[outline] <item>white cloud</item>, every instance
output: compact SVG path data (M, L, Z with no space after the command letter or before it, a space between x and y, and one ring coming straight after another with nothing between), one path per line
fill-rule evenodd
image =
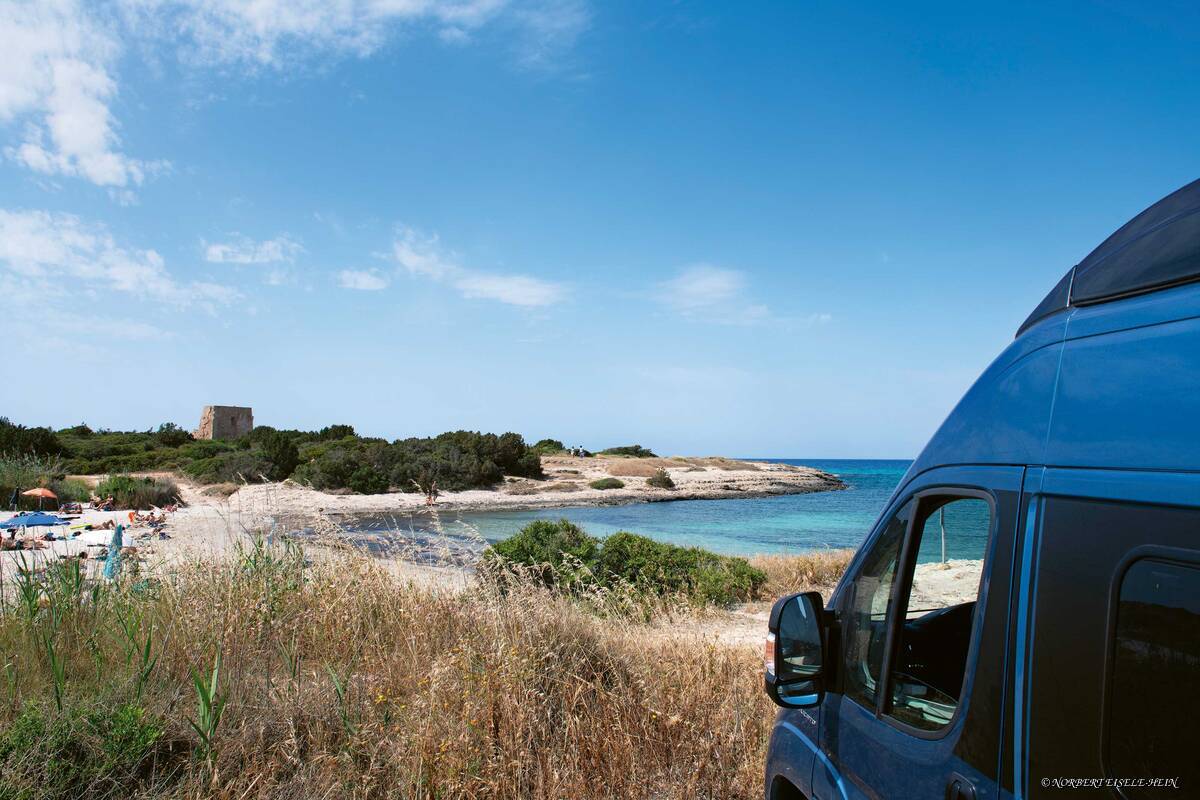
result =
M378 291L386 288L389 284L388 279L376 271L341 270L338 274L339 285L344 288L365 291Z
M576 41L591 20L585 0L118 0L116 4L93 6L78 0L0 0L0 29L4 52L0 62L0 124L11 132L4 156L39 174L78 177L111 190L113 198L126 205L134 200L133 190L151 176L170 169L170 162L138 159L123 153L113 106L119 93L118 62L129 45L160 43L192 66L241 65L282 68L310 56L327 54L366 57L381 47L396 30L432 29L446 43L463 44L487 26L508 40L521 65L547 67Z
M83 290L119 291L183 306L194 304L205 306L230 303L239 295L231 288L208 282L179 282L167 271L163 258L156 251L130 249L120 246L103 225L89 225L73 215L36 211L0 211L0 268L23 280L26 285L50 291Z
M658 285L657 299L669 308L684 316L725 324L755 324L771 319L771 310L765 305L753 302L748 298L746 274L741 271L717 267L709 264L696 264L680 270L675 277Z
M303 251L303 246L285 235L258 242L236 233L231 235L231 240L224 243L205 244L205 257L208 262L217 263L250 264L270 264L294 261L295 257Z
M120 188L140 185L148 175L167 169L165 162L148 162L128 157L121 152L117 126L109 107L118 92L112 69L121 48L109 30L75 0L40 0L36 2L0 0L0 26L6 51L0 61L0 124L25 120L19 144L4 147L5 156L40 174L78 176L100 186Z
M165 38L182 45L185 59L202 64L244 64L277 67L318 51L367 56L382 46L397 28L431 28L445 43L462 44L488 25L509 32L513 47L521 63L537 64L571 46L591 20L584 0L336 0L122 0L125 22L140 33Z
M453 286L463 296L470 299L486 299L523 307L541 307L553 305L565 299L568 293L565 285L524 275L482 271L466 268L458 264L454 255L443 251L436 236L426 236L411 228L399 227L393 246L393 258L413 276L425 277Z

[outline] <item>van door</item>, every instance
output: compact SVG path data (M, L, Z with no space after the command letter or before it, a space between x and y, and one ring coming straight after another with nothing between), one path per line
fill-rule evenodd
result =
M1002 723L1005 656L1014 537L1023 471L1021 467L950 467L923 473L907 486L856 558L833 603L841 632L835 647L838 671L820 714L820 748L825 757L814 767L814 798L944 798L959 800L995 798Z
M1019 564L1013 630L1014 714L1004 740L1012 742L1001 782L1017 798L1167 798L1200 797L1200 736L1196 732L1200 701L1195 679L1200 675L1200 475L1047 468L1040 491L1029 497Z

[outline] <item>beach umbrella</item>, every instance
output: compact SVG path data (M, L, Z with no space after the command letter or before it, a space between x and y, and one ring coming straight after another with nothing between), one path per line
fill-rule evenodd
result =
M57 500L56 494L45 488L34 488L21 493L23 496L34 497L38 497L39 510L41 509L43 500L46 499L53 499Z
M0 523L0 529L14 529L23 527L56 526L70 524L56 515L39 512L25 514L20 514Z
M108 548L108 552L103 569L103 576L107 579L115 579L119 573L121 568L121 558L120 551L123 544L123 539L124 525L117 525L114 530L113 536Z

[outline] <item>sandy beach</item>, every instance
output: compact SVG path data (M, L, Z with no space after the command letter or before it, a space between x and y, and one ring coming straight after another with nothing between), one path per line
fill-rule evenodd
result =
M548 456L541 459L546 479L508 478L494 489L440 493L436 506L441 511L472 512L608 505L685 500L765 497L845 489L845 484L833 475L813 468L766 462L742 461L719 457L624 458ZM411 511L426 507L426 498L418 493L391 493L374 495L334 494L316 491L291 482L279 484L254 484L241 487L229 500L250 509L267 504L299 514L363 514ZM647 485L647 479L659 469L665 469L676 486L672 489L659 489ZM611 477L623 482L625 487L601 490L589 487L589 482Z

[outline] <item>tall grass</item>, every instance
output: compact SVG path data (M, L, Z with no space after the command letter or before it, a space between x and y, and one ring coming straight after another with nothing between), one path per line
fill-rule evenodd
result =
M116 508L123 509L148 509L154 506L160 507L180 502L180 491L177 485L171 480L160 478L134 477L126 475L110 475L97 485L96 494L102 498L113 497Z
M596 615L588 606L532 581L498 587L483 580L457 592L406 584L368 558L345 553L310 559L296 547L256 544L229 561L185 563L158 580L90 585L62 565L28 581L26 601L0 603L0 643L5 677L0 689L0 796L43 798L94 797L355 798L761 798L762 757L773 709L762 694L757 651L647 635L645 627L621 615Z
M761 594L773 598L796 592L821 591L827 600L856 552L852 549L832 549L815 551L798 555L758 555L749 559L750 564L766 573L767 579Z

